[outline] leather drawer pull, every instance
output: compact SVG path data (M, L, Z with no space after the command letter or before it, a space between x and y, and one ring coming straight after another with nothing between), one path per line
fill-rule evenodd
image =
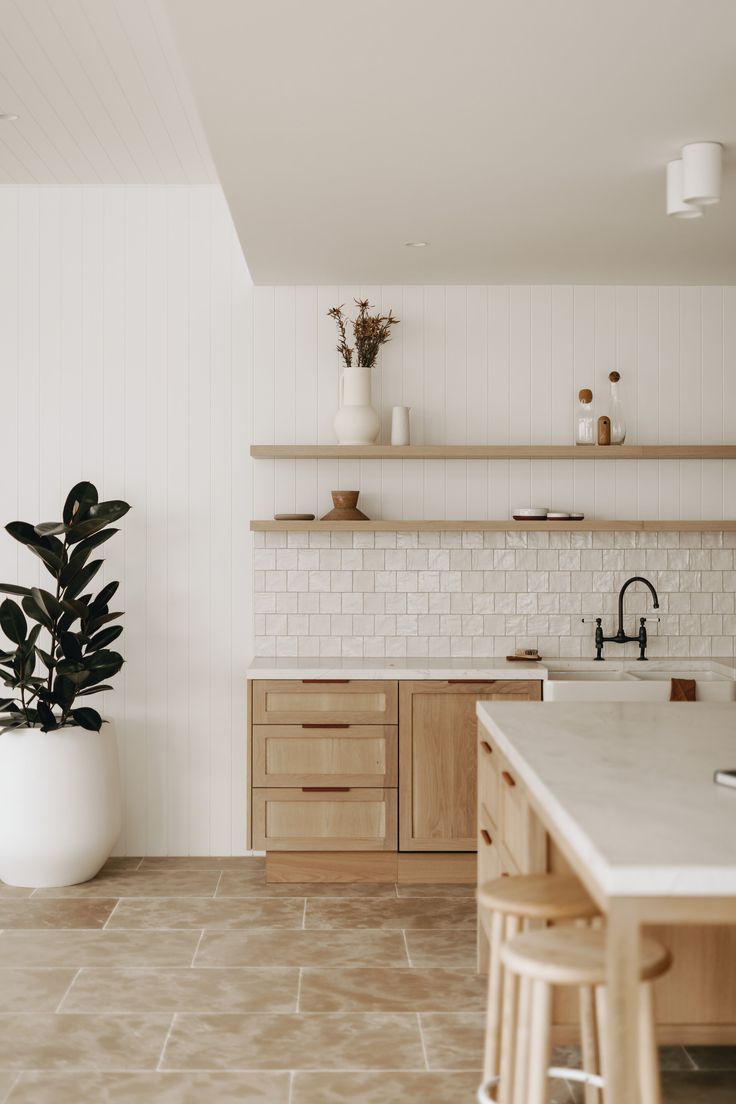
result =
M448 685L492 685L498 680L468 679L447 679Z
M351 788L349 787L341 787L337 786L333 787L324 787L317 786L313 787L301 787L301 791L307 793L341 793L350 792Z
M514 779L509 772L505 770L501 772L503 780L508 786L513 787L517 784Z
M482 828L480 830L480 834L485 844L489 846L492 845L492 839L490 835L486 829Z
M301 679L302 684L347 684L352 680L346 679Z
M301 729L347 729L351 726L347 723L301 723Z
M493 750L489 743L484 740L480 741L480 746L484 753L491 756Z

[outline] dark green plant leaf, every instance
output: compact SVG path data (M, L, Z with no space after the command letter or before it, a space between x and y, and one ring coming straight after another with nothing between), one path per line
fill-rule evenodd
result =
M71 715L79 726L89 730L99 731L102 724L102 719L99 713L94 709L87 707L83 707L71 710Z
M41 727L43 731L52 731L59 727L57 718L48 704L39 700L37 708L37 716L41 723Z
M87 654L93 652L105 647L119 637L123 630L123 625L115 625L102 630L91 638L86 645Z
M103 625L124 615L122 611L112 611L114 612L107 613L89 620L87 624L87 631L91 634L96 633Z
M99 610L102 612L101 607L108 605L110 599L117 591L120 584L116 581L111 581L102 588L91 604L91 607L95 613Z
M102 566L104 561L99 558L84 566L78 573L71 583L68 584L65 591L65 598L67 601L77 597L91 579L95 576Z
M68 661L58 662L56 670L58 675L63 677L78 686L90 681L91 675L90 670L83 663Z
M49 592L40 588L34 587L31 590L31 595L36 604L46 615L51 620L58 618L62 612L62 608L60 602Z
M30 588L25 587L13 584L0 584L0 593L20 595L26 595L30 594Z
M64 561L65 552L63 543L55 537L49 536L41 536L37 534L33 526L21 521L14 521L5 526L6 530L14 539L30 548L34 553L38 555L53 572L58 571Z
M79 690L77 696L87 696L114 689L110 684L100 684Z
M79 541L73 549L70 558L70 563L74 562L79 565L85 563L92 551L97 547L108 540L114 535L119 532L119 529L113 528L102 530L91 536Z
M46 667L51 670L56 666L56 659L47 652L37 647L36 650L37 654Z
M18 604L8 597L0 605L0 627L7 637L16 644L21 644L25 641L27 634L27 623L22 611Z
M72 681L61 676L57 675L54 680L53 687L53 698L64 711L68 710L73 702L78 689L77 685Z
M52 624L50 619L42 609L38 605L32 597L24 597L22 600L23 609L29 618L38 622L51 632Z
M65 533L66 531L66 526L61 522L46 522L34 526L35 532L40 536L50 536Z
M126 502L122 500L107 500L99 503L91 507L89 511L89 519L105 519L106 524L121 519L130 509L130 505Z
M76 663L82 663L82 648L79 639L75 634L68 632L64 632L60 634L59 643L63 654L66 660Z
M7 698L3 699L0 699L0 711L10 710L19 708L15 704L15 699L11 698Z
M87 613L87 607L86 603L78 599L76 600L65 597L61 599L61 607L65 610L72 620L85 617Z
M38 624L32 627L25 644L26 650L35 650L36 643L41 630L41 625Z
M74 486L67 497L63 510L63 520L67 526L80 522L86 517L90 507L98 503L98 493L96 487L88 481L82 481Z

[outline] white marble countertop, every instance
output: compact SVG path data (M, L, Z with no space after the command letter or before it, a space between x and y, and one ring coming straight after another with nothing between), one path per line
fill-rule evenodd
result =
M247 677L253 679L325 679L334 678L411 680L434 679L545 679L550 672L572 670L601 670L636 669L642 665L632 659L607 659L602 665L592 660L552 658L538 662L510 662L504 657L482 658L340 658L280 657L282 658L254 658L247 670ZM697 671L711 669L736 678L736 661L733 657L695 658L652 658L647 665L650 669Z
M505 657L477 659L467 658L398 658L394 659L326 658L305 658L259 658L253 660L247 671L247 677L253 679L324 679L337 678L391 680L498 679L544 679L548 672L543 662L508 662Z
M736 705L699 703L596 703L594 707L577 704L479 702L476 713L543 814L548 827L564 840L606 894L619 896L736 896L736 790L713 784L715 769L736 769Z

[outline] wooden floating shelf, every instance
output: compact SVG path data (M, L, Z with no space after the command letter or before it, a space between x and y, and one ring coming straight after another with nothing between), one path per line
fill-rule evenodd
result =
M593 520L548 522L544 521L526 522L495 520L390 520L382 519L362 522L328 521L295 521L253 520L250 524L251 531L260 532L280 531L325 532L338 532L361 531L371 532L428 531L546 531L550 532L613 531L651 532L662 531L736 531L736 520L667 520L661 521L639 520Z
M728 444L708 445L636 445L602 446L548 445L421 445L400 446L380 445L357 446L337 445L251 445L250 455L256 459L363 459L386 460L392 459L439 460L487 459L509 460L514 459L561 460L736 459L736 445Z

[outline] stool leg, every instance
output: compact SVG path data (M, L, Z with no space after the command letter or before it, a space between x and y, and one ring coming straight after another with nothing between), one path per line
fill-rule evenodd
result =
M579 995L582 1055L582 1067L587 1073L600 1073L594 999L594 990L589 987L580 987ZM600 1098L599 1090L594 1085L586 1085L584 1092L585 1104L599 1104Z
M504 918L500 912L494 912L491 921L490 956L488 976L484 1070L484 1082L498 1073L500 1043L502 966L500 958Z
M598 1045L600 1065L600 1070L605 1084L608 1076L608 1059L606 1045L606 1020L607 1016L606 997L605 986L600 986L595 988L595 1000L596 1016L598 1036ZM604 1088L604 1101L607 1094Z
M518 977L506 968L503 973L502 1042L500 1060L500 1079L498 1097L499 1104L513 1104L513 1084L516 1035L516 1018L518 983ZM505 916L505 941L508 942L519 933L519 919L514 916Z
M639 988L639 1055L641 1104L661 1104L659 1068L653 995L653 987L651 983L642 983Z
M527 1104L527 1082L529 1059L531 996L531 982L529 978L521 977L519 984L519 993L517 1022L513 1104Z
M530 1050L528 1073L528 1104L546 1104L548 1091L548 1073L550 1049L551 1015L551 987L545 982L535 980L532 984L532 996Z

